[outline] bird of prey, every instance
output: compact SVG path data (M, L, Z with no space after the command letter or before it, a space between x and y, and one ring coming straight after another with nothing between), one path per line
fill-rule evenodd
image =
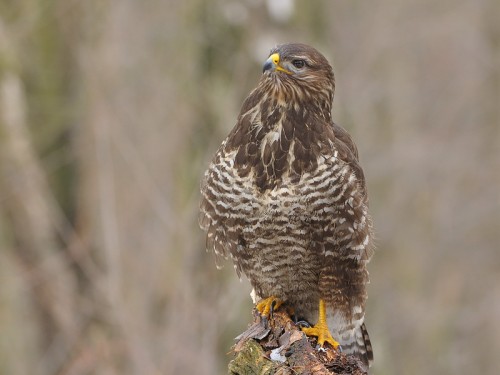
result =
M308 336L317 336L319 345L331 344L335 349L340 345L344 352L358 356L367 368L374 357L364 321L368 279L367 264L373 253L372 222L368 212L368 200L363 171L359 163L357 148L347 131L333 122L331 114L335 83L332 67L322 54L306 44L281 44L272 50L263 67L263 73L257 86L244 101L235 126L219 148L205 173L201 188L200 225L206 232L206 248L215 253L217 259L230 257L239 276L244 273L252 284L257 300L257 308L264 316L284 302L292 308L296 317L317 324L302 329Z

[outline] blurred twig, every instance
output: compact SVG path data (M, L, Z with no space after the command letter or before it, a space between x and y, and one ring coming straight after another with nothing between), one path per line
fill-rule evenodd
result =
M78 339L80 322L76 307L76 280L68 265L60 254L63 250L57 234L59 226L56 204L51 193L46 177L33 148L26 122L26 101L22 82L17 73L17 57L14 50L9 46L5 26L0 22L0 60L5 61L0 79L0 151L1 155L0 174L0 185L4 194L2 205L7 214L17 242L16 258L26 271L26 279L31 287L34 302L40 321L42 345L45 349L47 361L40 367L49 366L47 372L51 372L61 364L73 344Z

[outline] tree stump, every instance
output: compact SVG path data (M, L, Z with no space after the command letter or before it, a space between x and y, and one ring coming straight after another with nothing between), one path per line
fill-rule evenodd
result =
M236 345L232 348L235 358L228 364L229 375L293 375L298 374L319 375L346 374L359 375L367 374L361 362L355 356L348 356L335 350L327 343L324 348L318 348L315 338L307 337L291 319L284 309L275 312L268 318L262 316L254 309L254 320L247 330L238 336Z

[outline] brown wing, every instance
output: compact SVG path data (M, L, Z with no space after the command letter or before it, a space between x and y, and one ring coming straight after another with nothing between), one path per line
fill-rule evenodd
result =
M343 143L349 150L354 158L357 160L359 159L358 155L358 151L356 146L350 135L344 128L339 125L335 123L332 124L334 133L337 140Z
M336 140L335 144L337 149L339 153L339 158L350 165L357 178L358 184L361 190L365 200L368 202L368 199L366 190L364 173L359 163L358 149L349 133L345 129L339 125L333 123L333 130Z
M248 112L258 103L258 96L254 91L245 101L236 125L220 147L204 176L201 187L201 196L199 223L202 229L206 230L206 249L215 253L217 266L221 267L221 259L231 257L239 277L241 273L240 254L246 244L241 234L248 219L256 209L256 185L250 174L250 163L249 158L256 157L257 150L255 145L257 141L255 137L251 137L249 129L253 126L260 124L260 117L252 117Z
M201 196L199 222L201 228L206 231L206 251L213 251L216 256L216 261L217 267L221 268L221 258L227 258L237 251L238 241L238 236L237 227L240 226L241 218L234 208L240 204L241 198L239 194L240 189L235 182L236 178L234 169L232 168L231 155L231 151L226 150L226 142L224 142L218 151L214 159L205 173L201 187Z
M346 353L357 355L367 366L372 355L368 339L363 327L365 304L367 296L365 287L368 281L367 263L373 254L371 218L368 213L367 196L363 171L358 160L357 149L351 137L343 128L335 124L332 127L333 136L332 145L333 158L326 158L325 163L329 166L324 173L332 182L325 191L318 191L323 201L329 202L328 211L335 214L322 216L321 228L333 228L327 231L323 230L318 238L322 237L324 252L320 274L320 294L330 308L327 312L329 326L332 330L332 334L338 339Z

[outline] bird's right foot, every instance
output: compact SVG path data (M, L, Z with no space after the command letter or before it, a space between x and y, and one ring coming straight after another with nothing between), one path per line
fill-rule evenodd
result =
M256 306L257 309L262 316L269 317L272 313L272 312L276 310L282 305L283 301L279 300L278 298L274 296L270 296L270 297L264 299L258 302Z

